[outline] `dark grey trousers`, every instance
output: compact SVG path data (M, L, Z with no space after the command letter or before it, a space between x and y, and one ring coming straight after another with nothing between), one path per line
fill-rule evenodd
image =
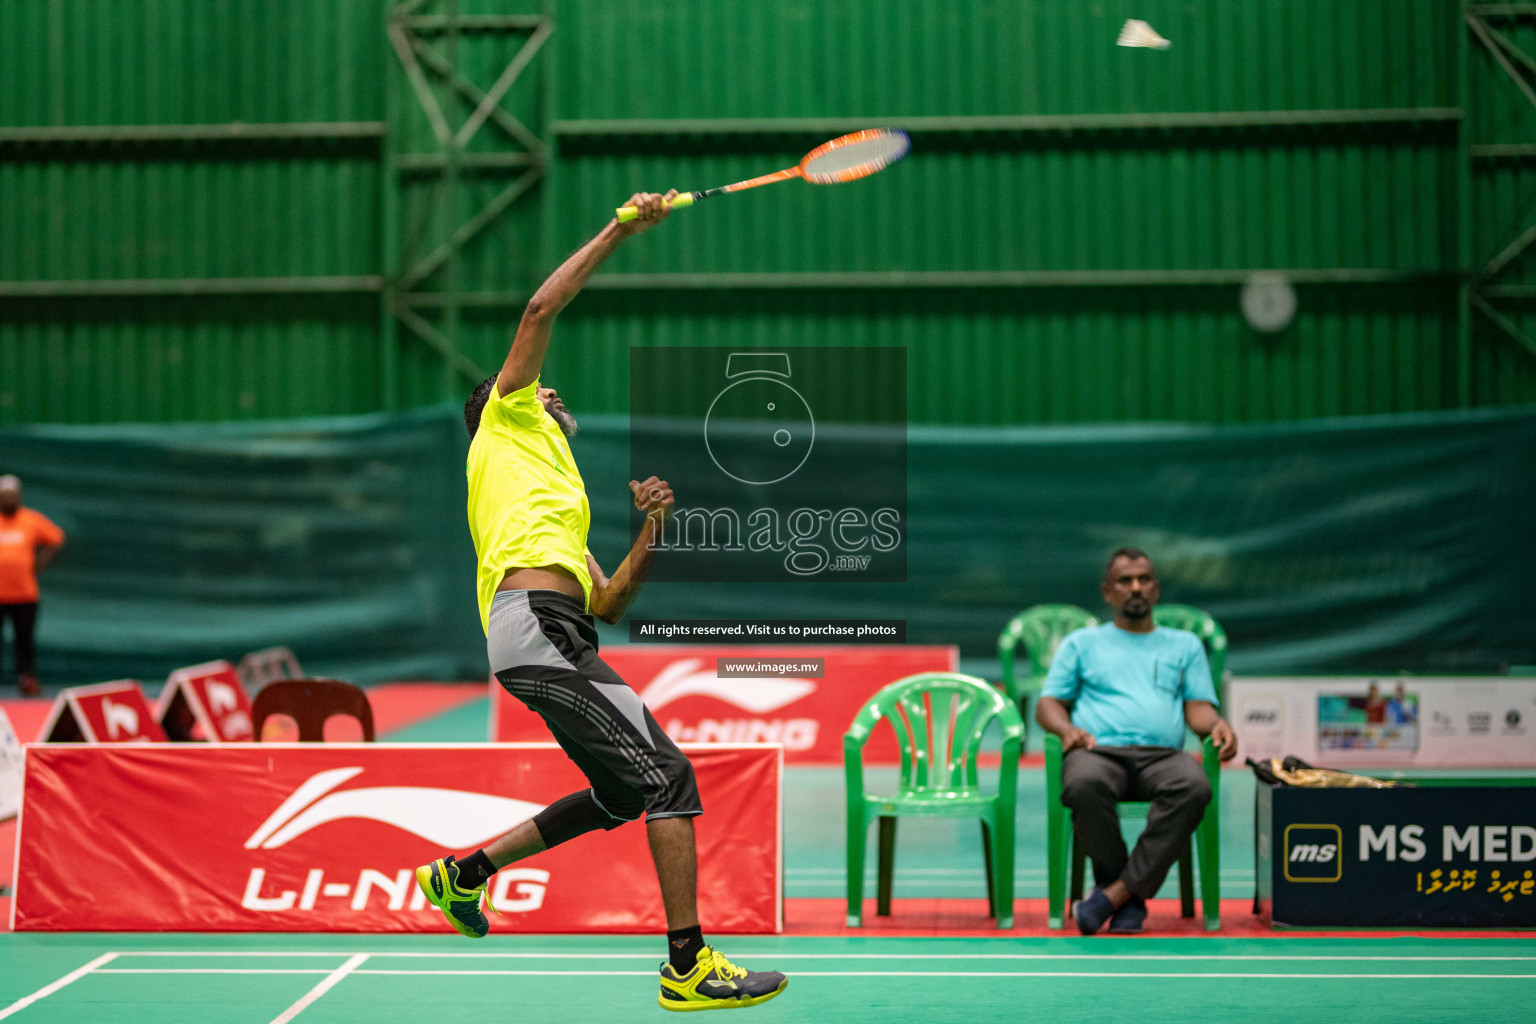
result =
M1119 879L1136 897L1153 898L1198 825L1213 794L1199 761L1168 747L1098 747L1092 750L1076 749L1065 754L1062 771L1062 801L1071 809L1075 837L1093 864L1095 883L1101 887ZM1147 824L1134 849L1128 853L1121 831L1116 805L1120 801L1150 802Z

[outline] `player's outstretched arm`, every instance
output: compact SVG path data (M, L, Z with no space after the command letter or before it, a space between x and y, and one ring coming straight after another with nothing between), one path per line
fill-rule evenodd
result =
M636 507L647 513L647 518L629 553L611 578L606 577L594 559L588 554L588 567L593 583L589 604L592 613L609 624L617 624L637 595L654 558L654 540L673 510L675 498L668 484L654 476L644 481L631 481L630 486Z
M538 289L526 307L507 357L498 376L498 392L503 396L526 387L538 378L547 349L554 319L577 294L591 275L624 239L647 230L667 217L671 211L667 203L678 194L674 188L665 194L637 193L625 204L637 207L639 214L634 220L622 224L614 218L594 237L569 257Z

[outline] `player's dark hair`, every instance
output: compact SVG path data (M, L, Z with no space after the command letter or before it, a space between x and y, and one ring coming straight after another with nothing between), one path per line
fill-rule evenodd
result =
M465 404L464 411L465 424L472 441L477 431L483 409L489 397L497 379L497 375L493 374L478 384Z
M1117 549L1111 553L1105 567L1105 576L1107 580L1116 561L1121 558L1126 558L1134 560L1143 559L1151 562L1150 556L1140 548L1125 546Z

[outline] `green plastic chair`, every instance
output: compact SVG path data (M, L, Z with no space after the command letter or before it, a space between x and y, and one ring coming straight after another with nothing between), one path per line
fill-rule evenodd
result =
M1023 725L1017 710L992 685L973 677L952 673L924 673L898 680L881 689L863 706L844 738L847 811L847 924L861 925L866 838L871 819L880 821L878 863L877 914L889 916L896 819L900 816L980 818L990 909L1000 929L1012 928L1016 789L1018 764ZM877 723L888 720L895 733L901 754L898 794L892 796L865 792L862 751ZM978 783L978 756L983 735L995 719L1002 728L1002 747L997 794L983 794Z
M997 646L1004 692L1018 708L1025 727L1027 740L1029 694L1038 693L1059 645L1066 636L1078 629L1097 626L1100 620L1082 608L1067 604L1043 604L1030 607L1011 620L998 637ZM1028 674L1021 680L1016 669L1016 649L1022 643L1028 664Z
M1192 606L1175 604L1159 604L1153 608L1153 620L1155 625L1167 628L1186 630L1195 634L1205 648L1212 675L1213 691L1218 696L1218 702L1224 702L1223 685L1227 647L1227 636L1218 622L1208 613Z
M1062 753L1061 738L1052 733L1045 740L1047 799L1048 895L1048 926L1061 929L1064 920L1068 894L1067 873L1071 871L1070 899L1082 899L1085 853L1076 847L1069 808L1062 803ZM1214 741L1206 736L1201 747L1202 766L1212 789L1212 799L1191 840L1198 860L1201 903L1206 931L1217 931L1220 927L1219 759ZM1187 847L1178 859L1181 917L1194 918L1194 868L1190 859L1190 851ZM1120 805L1123 820L1145 820L1150 805L1145 802L1124 801Z

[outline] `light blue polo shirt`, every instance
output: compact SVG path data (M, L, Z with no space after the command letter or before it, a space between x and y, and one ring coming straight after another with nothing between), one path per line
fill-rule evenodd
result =
M1184 701L1197 700L1216 702L1208 661L1201 640L1188 631L1158 627L1146 634L1128 632L1110 622L1070 633L1062 642L1054 658L1041 695L1072 703L1071 716L1073 724L1093 735L1098 745L1183 747L1186 727L1183 714Z

